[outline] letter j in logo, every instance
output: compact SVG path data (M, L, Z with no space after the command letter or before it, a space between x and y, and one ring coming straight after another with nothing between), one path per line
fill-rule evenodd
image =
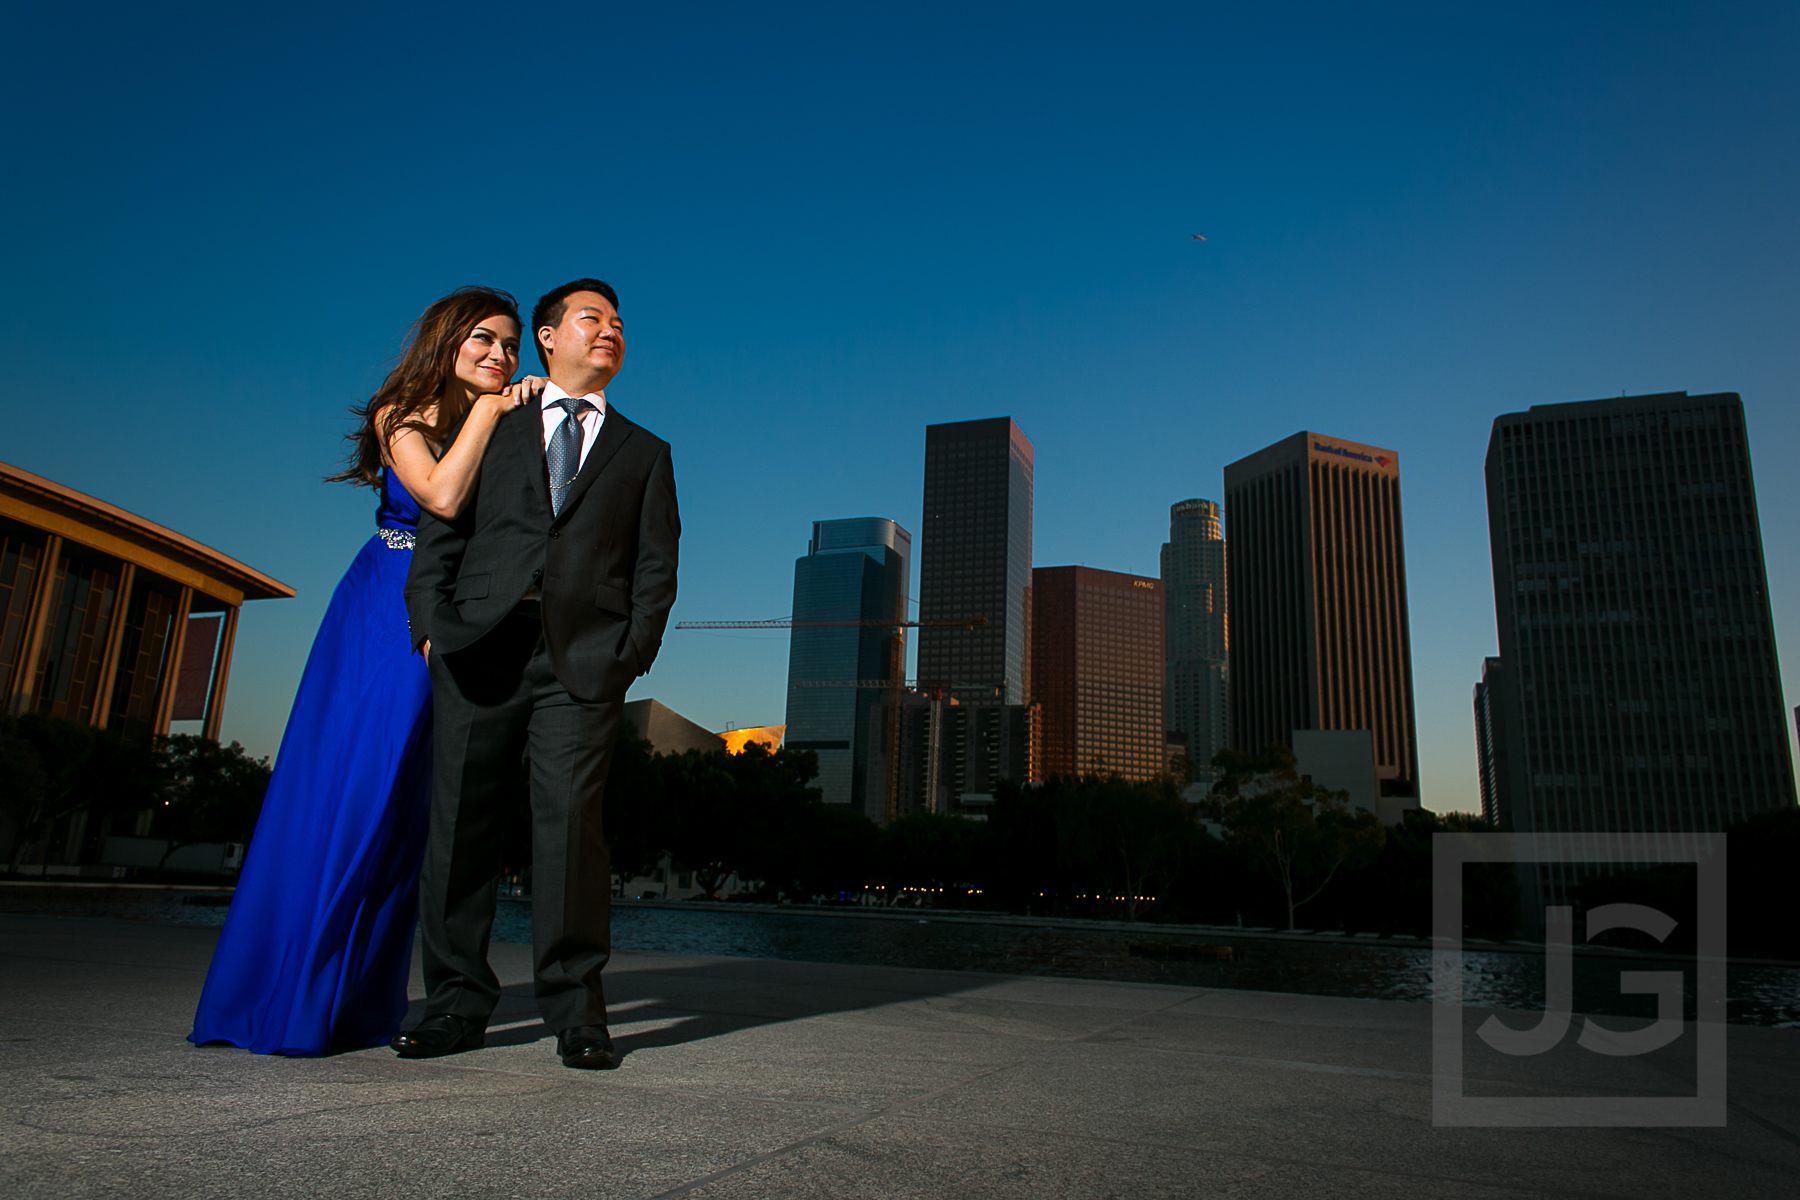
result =
M1491 1014L1476 1032L1492 1049L1512 1057L1544 1054L1562 1042L1572 1020L1572 908L1565 906L1546 907L1545 968L1545 1006L1538 1024L1528 1029L1514 1029ZM1683 971L1620 971L1620 993L1657 995L1657 1020L1646 1028L1628 1031L1613 1030L1585 1016L1577 1044L1597 1054L1620 1057L1646 1054L1671 1044L1683 1034ZM1649 934L1659 942L1665 941L1678 922L1658 910L1643 905L1618 903L1596 907L1587 914L1586 940L1614 928L1635 929Z

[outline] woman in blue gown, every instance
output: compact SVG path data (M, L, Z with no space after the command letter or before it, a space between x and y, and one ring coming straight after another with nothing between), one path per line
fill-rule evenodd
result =
M337 587L309 655L242 873L209 969L190 1040L197 1044L223 1042L265 1054L308 1055L387 1044L405 1015L420 869L429 825L431 706L429 675L423 657L412 653L403 594L419 512L452 517L473 491L482 453L501 412L537 398L541 379L508 386L518 363L521 324L513 297L493 289L465 287L433 304L416 323L401 361L371 400L359 408L350 466L334 479L379 488L376 528Z

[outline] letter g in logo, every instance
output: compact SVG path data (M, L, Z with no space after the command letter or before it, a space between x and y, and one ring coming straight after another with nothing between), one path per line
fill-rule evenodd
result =
M1532 1029L1516 1030L1491 1015L1476 1032L1495 1051L1512 1056L1530 1056L1544 1053L1562 1042L1572 1018L1572 908L1552 905L1546 911L1546 1002L1542 1018ZM1659 998L1656 1022L1646 1028L1629 1031L1612 1030L1585 1016L1577 1044L1593 1052L1610 1056L1634 1056L1649 1053L1675 1041L1683 1032L1683 971L1620 971L1621 994L1654 994ZM1588 913L1586 935L1588 940L1609 929L1628 928L1648 933L1658 941L1665 941L1678 922L1658 910L1638 904L1620 903L1597 907Z

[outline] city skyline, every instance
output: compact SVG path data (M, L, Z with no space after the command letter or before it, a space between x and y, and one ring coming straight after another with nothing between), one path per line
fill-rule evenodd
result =
M1800 187L1800 13L1788 8L1305 9L1299 14L1163 8L1088 19L927 6L899 13L622 11L607 18L607 154L573 163L549 128L498 104L443 120L444 64L467 61L462 7L420 19L367 7L338 22L301 10L122 12L98 23L52 5L20 14L13 36L37 48L0 81L33 184L0 195L0 214L16 230L0 329L15 369L0 385L7 435L0 458L181 532L295 586L298 598L245 610L222 735L273 755L324 604L373 523L370 495L320 480L337 465L350 406L372 394L409 324L431 300L466 282L505 286L526 303L569 278L594 273L620 289L630 348L608 401L674 444L685 527L677 620L784 615L802 531L823 514L918 515L924 425L1010 413L1035 445L1035 559L1155 576L1171 502L1218 494L1223 466L1301 427L1337 430L1398 450L1407 460L1409 586L1423 802L1436 809L1477 808L1471 674L1497 647L1480 466L1493 417L1532 405L1678 390L1742 394L1763 513L1800 512L1800 482L1775 455L1800 439L1800 269L1791 197ZM785 705L787 634L671 633L652 674L633 687L716 729L778 722ZM1800 551L1772 535L1767 565L1777 638L1800 638ZM550 164L599 210L571 217L500 186ZM543 40L511 14L484 29L484 53L535 63ZM75 437L65 393L103 385L121 399ZM1782 662L1789 703L1800 697L1800 665Z

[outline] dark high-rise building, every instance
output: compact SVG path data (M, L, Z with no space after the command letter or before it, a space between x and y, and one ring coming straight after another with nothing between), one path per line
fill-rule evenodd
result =
M1511 830L1511 816L1508 808L1510 796L1507 762L1502 751L1509 741L1501 698L1503 694L1502 659L1487 656L1483 662L1482 675L1474 690L1473 702L1482 817L1501 830Z
M1506 797L1499 809L1519 831L1707 831L1796 801L1742 402L1738 395L1669 393L1540 406L1495 419L1485 463L1500 661L1499 698Z
M1214 753L1228 745L1228 632L1226 590L1226 551L1216 502L1189 498L1170 507L1170 539L1161 549L1161 577L1165 615L1165 720L1196 772L1207 773Z
M848 686L796 686L881 681L904 675L904 652L894 642L901 634L892 627L815 628L797 624L791 634L785 748L817 751L820 770L818 782L826 803L847 804L880 820L886 795L865 793L871 711L881 700L881 690ZM815 522L807 556L796 559L792 616L796 621L907 620L911 536L892 519L870 517Z
M997 698L943 697L937 706L936 771L932 771L933 741L931 726L934 703L929 695L909 690L900 701L895 817L929 812L985 818L993 805L996 786L1002 780L1024 782L1029 776L1033 710L1026 706L1000 703ZM888 780L886 722L887 693L881 693L873 710L868 745L867 791L872 797L883 793Z
M1290 744L1296 730L1370 730L1378 785L1383 797L1417 798L1418 769L1398 464L1396 452L1303 431L1225 468L1226 510L1231 513L1232 540L1228 566L1230 733L1233 747L1251 752L1271 743Z
M1037 567L1032 574L1032 700L1038 709L1038 742L1034 748L1040 777L1074 774L1117 774L1132 780L1158 777L1166 767L1166 728L1164 714L1164 611L1158 580L1079 566Z
M989 694L998 686L1003 703L1025 704L1028 660L1027 593L1031 580L1033 477L1033 446L1009 417L927 426L920 556L920 620L985 617L988 623L973 630L921 628L917 671L921 681L946 681Z

